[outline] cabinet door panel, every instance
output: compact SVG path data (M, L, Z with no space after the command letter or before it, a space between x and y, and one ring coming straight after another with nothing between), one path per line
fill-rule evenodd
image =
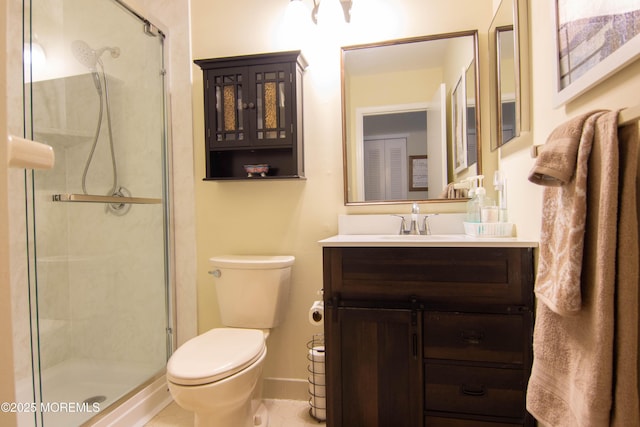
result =
M219 147L244 147L249 145L247 134L249 116L243 106L246 104L249 93L249 89L247 67L237 67L228 69L205 71L205 104L206 136L207 144L210 148Z
M523 365L526 345L523 340L525 332L523 315L476 314L452 312L427 312L424 317L424 354L425 358L499 363Z
M396 427L416 427L422 424L422 371L421 348L421 324L418 313L407 310L339 308L336 316L330 308L325 318L329 323L326 346L329 356L327 370L329 409L329 425L336 427L380 427L392 425Z
M290 146L293 140L292 115L293 107L292 85L293 72L291 63L284 63L251 67L250 74L252 82L250 100L253 106L250 117L252 125L251 127L253 134L251 139L256 147L277 145L278 146Z

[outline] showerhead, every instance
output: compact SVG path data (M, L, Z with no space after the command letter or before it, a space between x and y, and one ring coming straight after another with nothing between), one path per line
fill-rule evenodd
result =
M96 71L97 64L100 63L100 58L105 51L109 51L112 58L117 58L120 54L120 49L117 47L103 47L97 50L92 49L87 43L81 40L74 40L71 45L71 49L73 54L77 60L91 71Z

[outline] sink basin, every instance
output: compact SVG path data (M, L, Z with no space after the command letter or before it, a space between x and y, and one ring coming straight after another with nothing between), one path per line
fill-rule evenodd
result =
M383 235L379 237L384 240L401 241L407 241L405 240L414 241L457 241L464 240L468 237L463 234L434 234L430 235Z

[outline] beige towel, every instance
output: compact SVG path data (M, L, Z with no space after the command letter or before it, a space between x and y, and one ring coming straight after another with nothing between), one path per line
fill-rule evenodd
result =
M640 305L638 288L640 267L638 260L640 253L638 246L638 189L636 179L638 172L638 125L635 124L619 129L620 157L620 198L618 219L617 270L617 281L615 303L614 362L614 398L611 425L617 427L640 426L640 399L638 375L639 357L639 318L638 309Z
M440 199L454 199L463 198L467 197L467 189L456 189L455 187L456 183L452 182L445 187L439 196Z
M537 298L545 303L550 309L559 314L574 314L581 309L580 281L583 251L586 214L586 192L589 158L593 143L596 119L604 112L595 112L580 116L555 129L551 134L542 149L529 176L529 181L546 186L543 199L541 240L539 261L535 289Z
M639 426L637 365L638 357L638 271L637 214L635 210L636 173L637 149L637 124L634 131L623 131L619 154L617 131L617 114L597 112L585 115L557 129L552 135L575 135L575 123L582 123L579 147L576 151L576 176L563 185L574 188L573 198L586 196L586 210L583 245L580 259L567 259L580 265L578 289L562 290L564 286L573 288L577 285L566 278L574 279L575 271L569 274L547 273L546 280L552 277L556 282L538 289L539 276L536 280L536 293L543 296L537 305L534 335L534 360L527 392L527 409L537 419L552 427ZM577 235L542 232L540 246L540 259L545 247L560 248L561 242L546 239L564 238L567 245L573 244ZM547 220L563 221L562 215L576 213L575 204L566 204L567 200L557 201L556 206L575 206L573 211L547 216L552 203L545 199L543 210L543 229L550 226ZM581 189L582 172L587 178L587 170L581 171L583 150L582 144L592 147L588 162L588 178L586 187ZM546 304L546 300L556 307L569 308L570 315L560 314ZM562 264L546 260L544 265L538 267L562 269ZM545 197L566 198L564 192L546 192ZM569 253L551 252L560 257ZM556 290L549 293L549 285ZM581 224L569 221L564 224Z

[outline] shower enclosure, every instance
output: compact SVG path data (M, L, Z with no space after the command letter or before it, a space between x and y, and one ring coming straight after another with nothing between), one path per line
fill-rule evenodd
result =
M46 410L20 414L20 425L55 427L79 425L117 406L117 402L162 374L172 347L168 182L164 33L118 0L24 0L24 112L25 136L53 146L56 159L55 169L25 173L27 209L31 361L16 361L16 372L25 374L18 391L20 401L34 402Z

